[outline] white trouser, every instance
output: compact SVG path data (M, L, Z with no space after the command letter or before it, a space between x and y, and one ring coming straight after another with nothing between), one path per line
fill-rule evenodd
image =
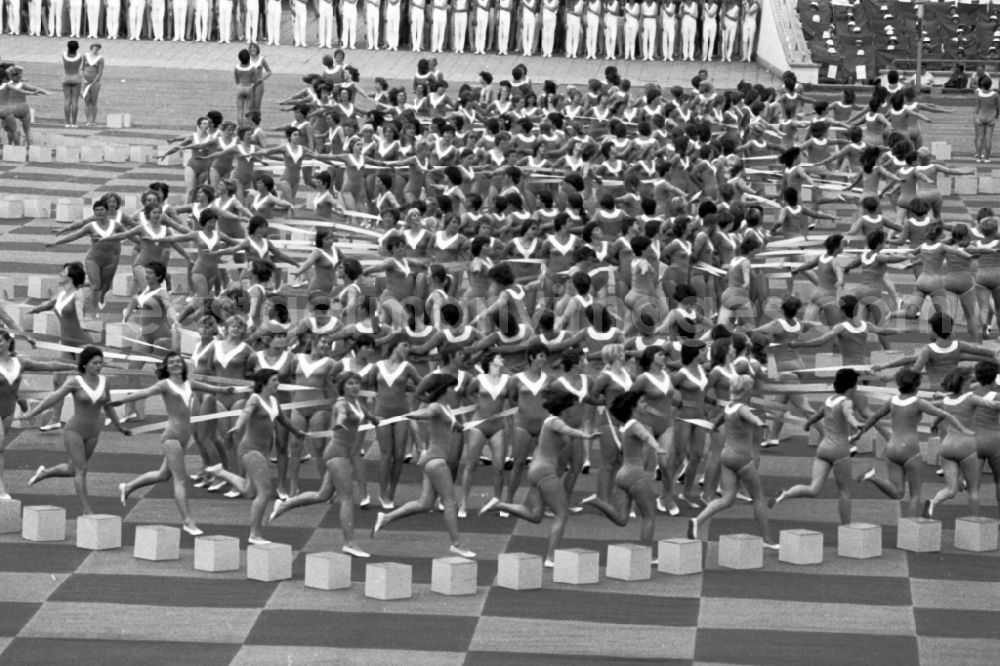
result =
M49 36L62 36L62 30L63 6L64 8L63 0L51 0L49 7L47 21L47 31Z
M681 19L682 54L683 60L693 60L695 51L695 45L697 26L697 22L694 17L686 16Z
M496 15L497 17L497 46L499 54L506 55L508 50L511 16L509 11L498 11Z
M596 58L600 18L595 14L591 12L587 12L586 17L586 45L587 57L591 59Z
M476 13L475 40L474 49L476 53L485 53L487 46L486 42L489 17L489 11L477 8Z
M93 39L98 38L100 25L100 20L101 0L87 0L86 5L87 22L88 22L87 30L88 38Z
M452 50L457 53L464 53L466 44L466 40L468 25L468 10L466 11L457 11L453 13L452 20Z
M716 19L704 19L702 26L702 61L709 61L712 59L717 35L718 24Z
M524 56L531 56L533 49L536 25L536 13L525 10L522 14L521 34L522 50Z
M108 39L117 39L120 26L120 20L121 0L108 0L106 5L105 20L105 28Z
M293 10L293 45L303 47L307 46L307 7L306 3L293 0L292 8Z
M129 6L128 21L128 35L131 40L140 40L145 6L145 0L133 0Z
M639 28L639 19L629 16L625 17L623 34L624 40L624 55L626 59L634 59Z
M388 49L393 51L398 50L400 33L401 13L401 3L392 4L387 2L385 12L385 36Z
M652 60L655 56L657 26L656 17L647 17L642 19L642 57L647 60Z
M188 0L173 0L172 6L174 27L173 36L173 41L185 41L185 37L187 24L187 12Z
M664 60L673 60L674 56L677 27L677 22L676 17L665 18L662 19L663 33L663 56Z
M357 31L357 9L355 5L345 5L342 8L342 12L341 41L344 48L354 49L356 47Z
M150 5L150 11L153 35L153 39L157 41L162 41L164 37L166 8L166 0L151 0Z
M447 23L448 13L446 9L433 8L432 12L431 53L443 51L447 30Z
M757 25L756 19L752 18L747 18L743 24L742 29L742 40L741 56L744 61L750 61L753 53L754 40L756 35Z
M413 51L421 51L423 47L424 13L425 9L421 7L418 11L411 10L409 14L411 31L411 47Z
M366 39L366 46L370 49L375 50L379 50L379 36L381 21L381 15L380 6L369 3L366 6L365 27Z
M280 38L282 9L280 0L268 0L266 7L266 20L268 44L273 45L280 45Z
M82 20L83 0L69 0L70 36L78 39L81 35L80 34Z
M737 33L737 21L728 18L724 18L722 24L722 44L721 53L723 61L731 61L734 50Z
M557 19L557 13L543 9L542 14L541 49L543 56L548 57L552 56Z
M28 34L32 36L41 36L42 18L42 7L41 0L30 0L29 5L29 19Z
M580 37L582 32L582 21L580 16L572 14L567 14L566 21L566 32L565 55L571 58L576 58L579 54Z
M10 34L16 35L20 34L20 0L6 0L6 17L7 29Z
M604 16L604 46L605 50L604 57L607 59L614 59L616 56L616 51L618 32L618 17L609 14Z
M259 6L256 0L251 0L246 3L245 26L245 37L247 42L253 42L257 41L259 29Z
M209 0L196 0L195 7L195 37L196 41L203 42L207 41L210 30Z
M334 16L332 3L320 1L318 5L318 40L320 48L332 48L332 44L334 37Z
M218 9L219 37L220 42L225 43L231 42L232 36L233 0L219 0Z

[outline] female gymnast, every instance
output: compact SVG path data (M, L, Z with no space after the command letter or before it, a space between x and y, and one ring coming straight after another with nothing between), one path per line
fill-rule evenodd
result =
M561 542L569 513L569 499L559 475L561 461L565 460L571 439L589 440L599 437L598 433L582 431L568 426L560 417L561 413L578 402L576 396L555 388L545 389L543 404L549 415L542 424L536 453L527 471L527 479L532 486L524 504L511 504L500 502L498 497L492 497L480 510L480 515L492 512L505 512L538 525L541 521L546 507L555 515L551 526L544 564L546 568L554 568L554 554Z
M77 362L78 374L67 379L60 388L48 396L27 413L25 417L29 419L62 402L66 396L72 396L74 401L74 414L63 431L63 442L71 461L50 467L40 466L28 482L30 486L46 479L72 477L77 497L81 505L81 514L93 515L87 491L87 474L89 461L95 450L107 417L122 434L131 435L130 431L123 426L110 403L111 399L105 378L101 373L104 360L102 350L93 346L87 346L80 352Z
M342 551L354 557L369 558L370 554L358 546L354 536L354 512L355 500L354 489L355 465L364 463L356 458L363 437L358 428L366 421L377 425L379 419L369 412L360 398L362 379L356 372L348 372L339 378L339 398L334 402L332 410L332 433L322 453L321 465L323 469L322 480L319 490L295 494L287 499L277 499L267 522L271 523L286 512L299 507L331 501L335 492L339 503L339 519L344 543Z
M418 464L423 470L422 492L419 499L411 501L388 513L379 512L372 530L372 537L394 521L410 516L426 512L434 506L435 497L440 498L443 506L443 518L451 540L450 552L465 558L475 558L477 554L462 545L458 529L457 502L451 471L447 463L449 453L447 446L450 432L463 428L447 404L455 399L455 391L458 381L454 375L438 374L426 381L423 395L415 395L415 401L427 403L425 407L406 413L408 418L428 421L429 435L421 450Z
M165 355L156 372L158 381L149 388L132 393L123 398L111 401L110 406L114 407L160 395L166 408L168 420L160 443L165 457L159 469L144 473L128 482L119 484L120 499L124 507L129 495L140 488L173 479L174 497L183 521L183 530L191 536L199 536L204 533L196 524L191 516L187 500L187 473L184 460L185 449L192 435L191 418L193 391L234 394L236 386L221 387L188 378L188 367L182 356L175 351Z

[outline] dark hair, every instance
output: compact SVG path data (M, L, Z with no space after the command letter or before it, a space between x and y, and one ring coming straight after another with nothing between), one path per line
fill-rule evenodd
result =
M661 346L655 345L651 345L643 350L638 360L638 364L641 370L646 371L650 369L653 359L657 353L665 353L665 350Z
M77 369L79 373L83 373L89 362L95 358L99 357L103 359L103 353L101 349L90 344L82 349L78 356L77 363Z
M859 373L852 368L842 368L836 372L833 384L835 393L842 394L851 389L856 387L859 377Z
M984 360L977 363L974 367L974 372L976 379L982 386L987 387L995 382L997 376L1000 371L1000 364L992 360Z
M895 381L900 391L907 394L914 393L917 391L921 382L921 374L911 367L904 367L897 372L895 376Z
M489 351L485 353L480 362L480 365L484 372L488 372L491 362L492 364L493 359L501 355L496 351Z
M941 338L946 339L950 337L953 331L954 323L950 315L940 312L934 312L929 319L930 326L935 335Z
M78 288L82 286L86 281L86 273L83 266L80 262L71 262L63 265L64 268L73 285Z
M187 363L179 352L171 351L165 355L156 369L156 378L162 380L169 378L169 373L167 367L170 359L174 357L180 358L183 365L182 378L185 382L188 377L188 372Z
M459 382L457 377L449 373L438 373L428 378L427 383L419 398L421 401L429 403L436 402L450 387L457 386Z
M942 380L940 386L945 392L952 393L956 393L962 390L969 373L969 367L960 366L951 370Z
M165 280L167 275L166 268L163 263L156 261L146 263L145 268L153 272L158 281L161 283Z
M612 416L617 420L623 423L627 422L631 417L643 394L637 391L627 391L620 394L614 398L609 409Z
M564 390L555 388L546 388L542 392L543 407L551 414L557 416L567 409L573 406L577 401L576 396Z
M253 393L259 394L272 376L278 375L278 371L268 368L260 368L251 377L253 384Z

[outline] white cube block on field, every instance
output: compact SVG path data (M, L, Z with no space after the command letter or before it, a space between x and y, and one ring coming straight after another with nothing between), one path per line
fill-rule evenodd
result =
M57 145L55 152L55 162L60 163L76 163L80 162L81 152L81 147L77 145Z
M676 575L685 575L702 572L703 568L703 544L701 540L681 538L659 540L658 545L657 566L659 572Z
M101 163L105 161L105 155L106 147L104 144L92 143L88 143L81 146L80 159L82 163Z
M599 582L599 552L583 549L557 549L554 554L554 567L553 582L577 585L595 584Z
M65 539L66 525L66 510L60 507L45 505L35 505L23 508L22 521L22 538L31 541L61 541Z
M156 151L155 147L146 145L130 145L129 148L128 159L130 162L143 163L147 163L153 161L156 156Z
M9 144L3 146L2 153L2 161L7 162L23 162L27 161L28 152L26 146L11 145Z
M746 534L730 534L720 536L718 554L718 566L734 569L758 569L763 567L763 541L762 537Z
M938 179L938 187L943 196L950 196L954 194L955 189L953 177L939 176Z
M130 270L119 270L115 275L113 280L111 293L117 296L131 296L134 292L134 276Z
M651 578L652 556L652 547L637 544L612 544L607 547L606 577L620 580L631 581L647 580Z
M27 303L21 303L8 301L3 307L11 318L18 322L19 326L24 330L28 332L32 332L34 316L31 312L34 306Z
M10 499L0 500L0 534L18 533L22 530L21 511L22 506L20 500Z
M121 548L122 542L122 521L120 516L107 514L93 514L78 517L76 523L77 527L76 544L77 548L92 550L104 550Z
M978 186L980 194L995 194L1000 193L1000 178L989 176L980 177Z
M247 579L269 582L291 579L292 575L292 565L293 555L291 546L287 544L275 543L252 544L247 547Z
M180 552L180 528L162 525L143 525L136 527L133 551L133 558L154 561L179 560Z
M52 275L30 275L28 278L28 287L27 294L29 298L40 299L47 299L59 291L59 277Z
M956 549L978 552L992 551L998 549L998 524L996 520L983 517L976 517L971 516L955 519L954 545Z
M940 161L947 161L952 159L952 147L950 143L945 141L933 141L931 144L930 149L933 156Z
M167 166L174 166L182 164L184 161L183 151L178 151L168 155L169 146L163 146L157 151L156 160L160 165Z
M28 198L23 201L24 211L24 217L29 218L52 218L53 208L51 200L34 198Z
M867 559L882 556L882 530L880 525L865 523L851 523L838 526L838 556L857 559Z
M941 447L941 438L937 436L931 436L920 441L919 446L922 458L926 464L935 465L939 464L939 458Z
M182 294L186 295L190 293L190 288L187 271L178 269L168 270L168 276L171 292L175 294ZM294 308L289 307L289 310L294 311Z
M343 553L328 552L306 554L304 582L305 587L324 590L346 589L351 587L351 571L352 557Z
M978 185L979 187L978 177L974 175L967 176L957 176L954 180L954 190L957 195L973 195L978 193Z
M124 118L122 113L108 113L106 117L106 124L108 128L116 129L120 129L124 128Z
M32 330L35 334L50 336L58 336L60 332L60 326L58 318L53 312L44 312L33 315Z
M523 590L542 589L542 583L543 559L539 556L527 553L501 553L498 557L498 563L497 586L518 591Z
M129 146L126 144L108 144L105 146L104 161L110 163L123 163L128 161L129 155Z
M83 219L85 213L85 209L82 203L70 203L61 201L56 203L56 210L55 219L59 222L75 222Z
M19 219L24 217L24 206L22 200L12 199L0 199L0 219Z
M371 563L366 566L365 597L383 600L390 600L407 599L412 597L412 566L400 563L385 562L381 563Z
M801 529L793 529L789 530L782 530L779 535L780 541L779 560L783 562L800 565L821 564L823 560L823 534L817 531Z
M942 526L940 521L926 518L900 518L897 527L897 549L913 552L939 552L941 548Z
M187 356L192 354L200 341L200 336L198 332L186 329L182 329L181 332L180 341L181 353Z
M452 557L435 558L432 563L431 591L439 594L451 596L472 595L476 593L477 587L478 564L475 560L461 557L451 556Z
M28 161L35 163L49 163L53 162L54 150L52 146L48 145L40 145L36 144L28 147Z
M239 570L240 565L240 541L234 537L215 535L195 537L194 558L194 570L210 572L222 572Z
M107 322L105 325L104 337L106 346L120 349L126 347L126 342L122 336L134 337L129 335L129 330L127 325L119 322Z

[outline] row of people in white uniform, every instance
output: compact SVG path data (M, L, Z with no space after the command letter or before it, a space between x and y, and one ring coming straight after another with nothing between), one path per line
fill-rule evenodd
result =
M492 48L502 55L519 50L524 55L553 56L558 34L564 35L564 53L570 57L644 59L674 60L679 34L681 59L694 61L700 33L700 54L703 61L713 58L720 35L719 56L728 62L737 54L747 62L753 54L760 8L759 0L428 0L287 0L292 14L294 46L307 46L310 18L315 10L319 48L334 48L338 37L341 46L353 49L359 46L359 24L363 24L364 42L368 49L400 48L403 11L408 17L411 49L443 53L449 40L452 51L483 53ZM4 3L6 32L21 34L24 4L28 7L27 34L63 36L65 28L73 38L119 37L123 18L127 23L126 36L134 41L147 36L160 42L168 35L168 2L173 41L185 41L191 27L195 41L208 41L217 23L219 42L232 42L236 23L240 25L235 38L256 41L263 26L268 44L279 45L284 9L280 0L49 0L45 26L42 0L0 0ZM62 25L68 13L68 25Z

